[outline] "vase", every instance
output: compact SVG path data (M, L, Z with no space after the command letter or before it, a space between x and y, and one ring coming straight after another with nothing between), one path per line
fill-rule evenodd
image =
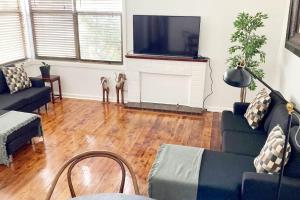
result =
M46 67L42 66L40 68L41 74L43 78L47 78L50 77L50 67Z

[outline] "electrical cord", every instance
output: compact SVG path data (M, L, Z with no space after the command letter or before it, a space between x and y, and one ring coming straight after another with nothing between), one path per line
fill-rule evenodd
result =
M214 91L213 93L213 83L214 85L213 76L213 70L211 66L211 59L207 57L204 58L208 60L208 64L210 71L210 76L209 74L211 82L210 87L210 93L204 98L202 108L206 110L208 109L205 109L205 104L209 97L213 95Z

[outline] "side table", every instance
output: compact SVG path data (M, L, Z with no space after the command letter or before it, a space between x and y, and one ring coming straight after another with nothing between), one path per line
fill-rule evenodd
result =
M55 103L55 99L59 98L61 101L62 99L61 85L60 76L56 75L49 75L51 76L47 77L38 76L38 78L40 78L45 82L46 82L50 83L51 91L51 100L53 104ZM54 94L54 91L53 84L56 80L58 82L59 94Z

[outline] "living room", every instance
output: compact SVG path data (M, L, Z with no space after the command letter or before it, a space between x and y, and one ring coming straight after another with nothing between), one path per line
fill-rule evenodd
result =
M0 166L0 199L69 199L76 196L80 199L226 199L298 199L300 184L300 143L298 115L300 96L297 81L300 48L297 42L299 4L298 0L259 1L255 0L229 0L225 2L197 0L151 0L0 0L0 51L0 105L0 141L1 145ZM271 135L283 133L275 143L280 147L280 152L274 153L268 143ZM56 184L62 168L69 160L71 167L73 184L69 185L69 174L64 173ZM119 190L123 168L127 166L125 188ZM241 29L250 30L253 41L243 37ZM239 52L240 46L250 52L251 58L246 58L245 51ZM267 157L274 159L278 159L265 165ZM249 112L256 112L255 118L248 117ZM266 156L266 148L275 154ZM141 49L145 43L149 44L148 49ZM23 77L17 81L16 73ZM173 24L173 29L165 30ZM253 79L257 87L253 87Z

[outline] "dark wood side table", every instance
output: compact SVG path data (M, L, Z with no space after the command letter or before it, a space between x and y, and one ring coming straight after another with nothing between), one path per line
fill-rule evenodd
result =
M46 82L50 83L51 91L51 100L53 104L55 103L55 99L60 98L58 99L62 100L62 96L61 85L60 76L56 75L50 75L49 77L45 77L39 76L38 78L44 79L42 80L45 82ZM54 94L54 91L53 84L56 80L58 83L59 90L59 94Z

